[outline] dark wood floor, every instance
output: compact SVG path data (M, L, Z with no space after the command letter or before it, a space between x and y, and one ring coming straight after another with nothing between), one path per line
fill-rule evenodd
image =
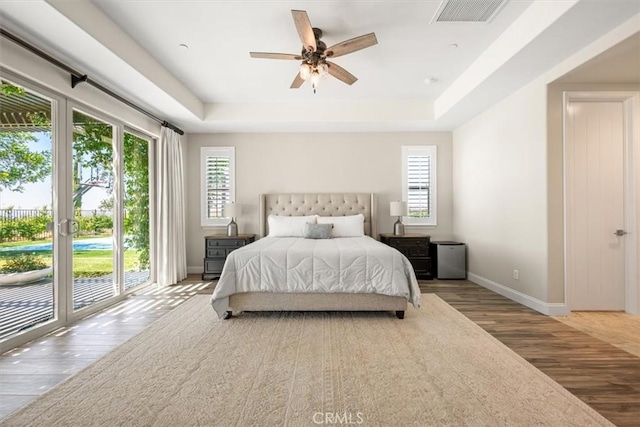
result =
M640 426L640 359L624 351L467 281L434 282L420 281L422 292L435 293L506 345L618 426ZM194 282L167 289L148 289L118 305L61 330L0 356L0 419L27 403L106 353L196 293L210 293L212 289L204 289L208 283L198 283L195 276Z
M640 426L640 358L503 297L484 288L467 281L419 281L422 292L435 293L485 330L597 411L617 426Z

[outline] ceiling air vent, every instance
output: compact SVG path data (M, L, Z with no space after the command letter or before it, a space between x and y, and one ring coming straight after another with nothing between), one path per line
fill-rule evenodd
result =
M432 21L433 22L462 23L486 23L490 21L505 4L508 0L443 0Z

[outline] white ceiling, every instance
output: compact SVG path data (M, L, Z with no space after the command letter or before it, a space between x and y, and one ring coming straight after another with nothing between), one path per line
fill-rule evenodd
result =
M441 1L331 1L97 0L46 0L12 1L0 1L2 25L125 96L189 132L386 131L451 130L496 101L640 12L640 0L578 1L510 0L490 23L431 23ZM333 60L360 79L351 87L330 77L323 81L315 95L307 83L297 90L288 89L300 65L296 62L249 58L249 50L299 54L301 47L291 16L290 9L306 10L313 26L322 28L327 45L375 31L379 44ZM433 85L424 84L426 76L438 79Z
M317 1L313 2L289 1L182 2L168 1L144 2L121 2L93 0L96 5L199 97L203 102L281 102L313 99L325 101L413 100L437 97L474 60L480 55L532 1L510 2L491 24L429 24L440 2L394 1ZM312 25L323 30L323 41L329 46L366 33L375 32L379 43L372 47L333 60L360 79L351 88L331 77L323 81L317 94L307 85L299 90L290 90L289 86L299 69L299 61L262 60L250 58L249 51L288 53L300 54L301 44L291 14L292 9L306 9ZM422 82L428 76L438 77L440 84L428 86ZM188 52L178 46L182 43L189 45ZM458 43L459 49L449 48L452 43Z
M624 84L640 84L640 31L634 35L628 38L558 79L553 83L570 83L574 84L581 83Z

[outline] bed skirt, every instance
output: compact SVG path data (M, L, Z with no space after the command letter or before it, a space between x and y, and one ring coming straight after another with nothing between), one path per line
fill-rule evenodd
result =
M284 293L248 292L229 295L229 308L233 311L405 311L407 307L407 298L399 296L390 296L379 294L353 293Z

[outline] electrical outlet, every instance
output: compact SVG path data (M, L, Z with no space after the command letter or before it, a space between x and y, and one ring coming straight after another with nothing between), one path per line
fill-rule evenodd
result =
M519 270L513 270L513 278L517 280L519 279Z

